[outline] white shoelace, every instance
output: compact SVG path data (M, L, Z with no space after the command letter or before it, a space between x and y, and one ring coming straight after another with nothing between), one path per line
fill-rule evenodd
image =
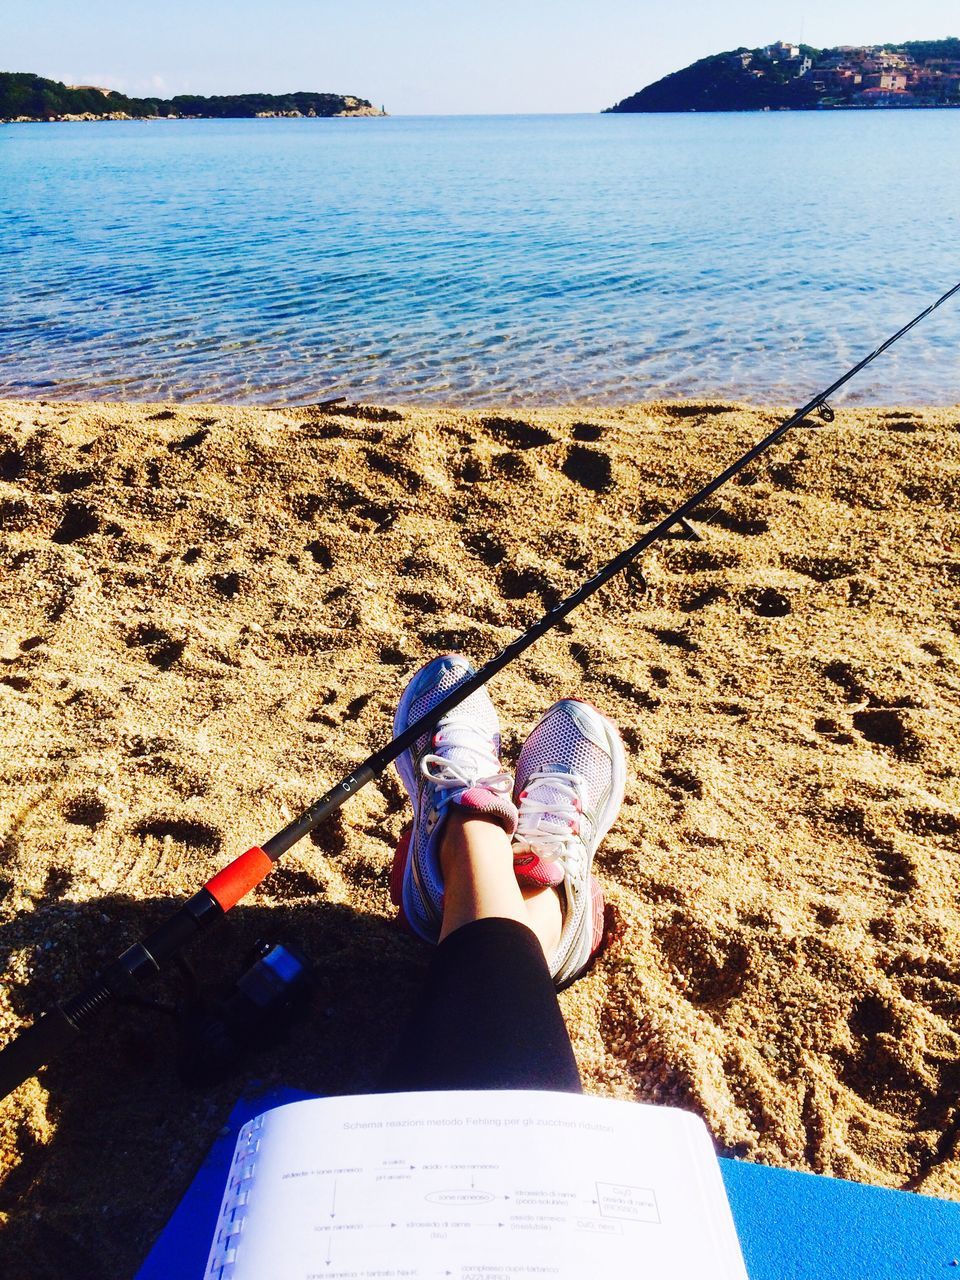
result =
M472 720L449 717L443 721L434 737L433 746L440 749L425 754L421 759L421 772L438 790L451 792L477 786L504 794L512 791L513 781L512 776L501 771L500 763L493 750L489 737ZM446 752L458 752L457 758L451 758Z
M524 786L525 793L520 805L515 847L529 849L543 861L560 863L565 875L574 878L583 871L582 842L578 831L582 815L579 797L584 780L580 775L566 772L533 772Z

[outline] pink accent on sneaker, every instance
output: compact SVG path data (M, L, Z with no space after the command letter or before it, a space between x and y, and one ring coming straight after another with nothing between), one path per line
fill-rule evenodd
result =
M514 852L514 869L516 878L521 887L548 887L560 885L563 879L563 869L561 863L544 861L532 851Z
M508 836L512 836L516 829L519 812L509 796L481 786L474 786L464 791L457 800L453 801L450 807L467 811L468 815L485 818L495 822L503 828Z

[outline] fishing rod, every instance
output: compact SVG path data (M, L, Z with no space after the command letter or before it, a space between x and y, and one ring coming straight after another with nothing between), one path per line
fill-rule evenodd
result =
M947 300L960 291L960 281L751 448L577 588L443 698L429 712L367 758L298 817L260 845L248 849L210 879L156 928L124 951L83 990L47 1011L0 1052L0 1098L5 1097L69 1045L98 1010L112 1001L142 1003L141 988L157 977L165 963L221 918L267 876L284 853L323 822L361 788L382 774L387 767L454 708L486 683L681 521L686 520L707 498L814 412L824 424L835 419L827 399Z

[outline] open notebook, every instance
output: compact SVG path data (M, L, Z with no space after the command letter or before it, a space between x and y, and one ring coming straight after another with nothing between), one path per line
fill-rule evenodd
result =
M270 1110L246 1124L240 1131L206 1268L210 1280L390 1280L452 1277L456 1280L564 1280L594 1275L610 1280L668 1277L672 1280L747 1280L712 1141L699 1118L677 1109L531 1090L377 1095L303 1100Z

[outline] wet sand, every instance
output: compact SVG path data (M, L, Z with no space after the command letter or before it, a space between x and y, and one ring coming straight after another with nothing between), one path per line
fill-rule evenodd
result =
M561 997L588 1091L689 1106L704 1116L722 1153L889 1186L960 1197L960 898L960 755L960 409L854 408L818 432L796 431L705 507L696 540L678 532L595 596L492 684L510 761L544 707L570 692L590 699L620 724L630 757L626 804L597 861L608 899L609 945L589 975ZM785 415L717 402L493 412L9 403L0 407L0 934L5 965L0 1042L56 998L70 994L238 852L271 834L386 738L394 704L409 674L436 652L455 648L483 660ZM281 1083L323 1093L371 1089L424 973L425 951L395 927L387 887L392 850L406 820L404 794L393 772L300 846L189 958L204 980L234 978L257 937L298 944L318 965L309 1017L228 1081L203 1092L178 1082L174 1020L145 1008L111 1012L55 1064L0 1105L4 1275L127 1277L136 1269L242 1089Z

